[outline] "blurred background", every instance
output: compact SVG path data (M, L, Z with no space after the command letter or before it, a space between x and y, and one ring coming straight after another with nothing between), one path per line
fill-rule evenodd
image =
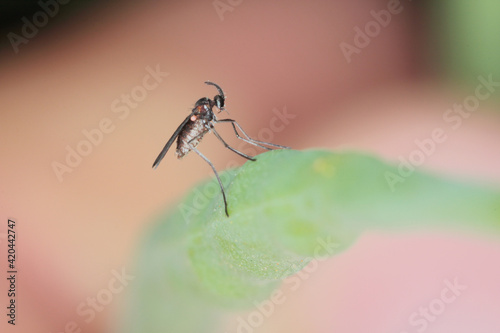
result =
M194 154L178 162L171 150L157 170L150 168L160 150L200 97L214 97L216 90L202 83L208 79L219 84L227 95L227 109L251 136L300 149L317 148L363 150L397 164L418 148L415 141L430 138L434 129L441 128L447 137L418 168L449 177L500 187L500 85L500 4L495 0L464 1L282 1L244 0L196 1L21 1L2 1L0 56L0 157L0 238L2 253L6 253L7 218L16 220L18 237L18 315L15 328L7 324L5 314L0 325L15 332L116 332L123 318L124 295L119 287L134 288L122 273L131 271L142 238L157 215L175 204L193 185L212 175L210 168ZM347 252L324 262L294 291L285 290L288 299L253 332L417 332L500 332L499 243L477 236L426 233L388 234L367 233ZM456 279L468 288L424 327L409 324L410 315L439 296L446 279ZM246 162L209 135L199 148L220 170ZM471 111L449 111L475 94L480 85L481 92L489 94ZM220 133L242 151L252 152L251 148L238 143L229 126L220 124ZM237 332L237 314L228 313L219 331ZM1 278L2 309L6 303L7 281ZM196 314L186 314L186 320L196 320ZM102 305L91 307L93 297ZM485 88L484 80L494 82Z

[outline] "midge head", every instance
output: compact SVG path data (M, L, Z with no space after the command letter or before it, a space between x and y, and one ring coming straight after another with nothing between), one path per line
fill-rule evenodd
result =
M224 106L225 104L225 96L223 91L221 87L218 85L210 81L205 81L205 84L215 86L219 93L218 95L214 96L214 97L213 101L209 101L211 102L211 106L216 106L220 111L220 112L225 110Z

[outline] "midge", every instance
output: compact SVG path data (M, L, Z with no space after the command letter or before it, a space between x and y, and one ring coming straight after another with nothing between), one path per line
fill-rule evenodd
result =
M190 113L175 131L153 163L153 168L157 167L175 140L177 139L177 144L176 155L179 160L193 150L196 153L210 165L219 183L223 198L225 209L225 214L229 217L226 197L223 185L217 172L214 166L207 157L206 157L196 148L205 134L211 131L224 145L224 146L237 154L251 161L257 161L254 157L245 154L228 145L217 132L213 126L217 123L231 123L237 138L251 144L268 150L272 150L276 148L289 149L288 147L266 142L260 141L250 138L236 121L231 119L218 119L213 111L214 105L221 112L225 110L225 96L223 90L216 84L207 80L205 84L214 86L218 91L219 94L215 96L213 100L206 97L199 99ZM238 128L245 137L239 136Z

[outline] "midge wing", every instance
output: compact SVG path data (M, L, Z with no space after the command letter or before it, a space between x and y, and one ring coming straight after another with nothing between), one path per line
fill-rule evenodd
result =
M193 112L189 115L186 118L179 126L171 137L166 144L154 162L152 166L154 168L156 168L168 151L170 147L173 143L180 133L184 125L189 121L191 116L195 113L193 109Z

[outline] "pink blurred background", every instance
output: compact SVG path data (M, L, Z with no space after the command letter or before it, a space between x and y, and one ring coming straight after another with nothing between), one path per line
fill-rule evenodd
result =
M401 0L401 12L392 16L391 22L348 62L340 48L342 42L353 44L355 28L373 20L370 11L386 9L389 1L222 1L233 9L219 14L211 1L157 2L118 2L90 5L50 21L16 53L8 43L0 49L1 153L0 176L0 232L5 234L8 217L18 222L18 315L16 328L7 325L4 314L0 326L16 332L63 332L68 322L75 321L83 332L108 332L114 328L124 298L120 293L88 325L75 311L80 303L106 286L115 270L131 266L141 238L155 216L174 203L196 183L212 175L209 167L195 155L177 162L171 151L156 171L150 167L162 147L199 97L214 97L216 90L202 83L210 79L226 90L228 110L251 136L268 127L277 109L293 115L282 131L276 132L271 141L301 149L320 147L366 151L395 163L415 149L415 141L429 137L434 128L447 126L442 117L446 110L474 92L477 80L459 80L444 69L447 59L435 56L436 41L431 31L442 28L428 19L433 9ZM407 321L410 314L439 296L445 279L458 278L468 289L424 330L428 332L500 332L500 267L500 243L496 240L464 235L428 234L366 234L348 251L323 263L295 292L287 291L287 300L256 332L417 332ZM448 176L500 186L500 118L497 95L483 103L455 132L447 128L448 137L420 168ZM52 164L65 162L68 146L74 150L86 136L81 132L98 128L102 119L109 119L112 129L73 170L58 177ZM170 73L126 114L113 112L113 102L142 84L148 67ZM207 138L199 147L221 171L230 163L242 165L245 161L224 148L214 137ZM3 305L8 284L4 278L0 284ZM221 125L223 137L232 137L230 126ZM227 329L234 328L235 318L228 318ZM7 253L3 236L0 251Z

